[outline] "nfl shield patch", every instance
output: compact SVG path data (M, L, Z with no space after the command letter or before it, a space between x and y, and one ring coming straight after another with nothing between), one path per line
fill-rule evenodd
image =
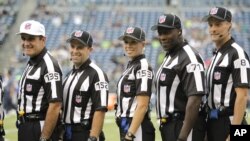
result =
M213 8L210 10L210 14L213 15L217 13L218 9L219 8Z
M25 25L25 29L27 30L31 29L31 25L32 24L28 23L26 24Z
M128 85L124 85L124 92L128 93L129 91L130 93L130 86Z
M165 81L166 78L166 74L165 73L161 73L160 78L161 81Z
M78 95L77 94L75 99L76 103L81 103L82 101L82 96Z
M159 23L161 23L165 22L166 18L166 17L167 16L163 15L159 17Z
M74 35L76 37L81 37L83 32L81 31L76 31Z
M32 90L32 85L31 84L27 84L26 86L26 90L27 92L31 92Z
M134 28L132 27L128 27L126 31L126 33L130 34L134 32Z
M216 80L220 80L221 78L221 72L215 72L214 75L214 79Z

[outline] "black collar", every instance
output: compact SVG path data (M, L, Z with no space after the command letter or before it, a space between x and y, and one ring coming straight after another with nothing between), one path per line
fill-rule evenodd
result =
M73 72L77 72L75 71L79 72L87 68L91 62L92 61L88 58L78 69L74 67L76 66L73 66Z
M165 56L167 56L175 53L183 47L189 43L185 40L180 44L180 45L172 48L167 51Z
M42 60L44 56L47 52L47 50L45 47L37 56L31 57L28 63L32 65L36 65Z
M228 46L232 46L230 45L235 42L234 38L232 36L231 39L230 39L225 43L221 46L222 47L217 50L216 47L213 51L213 54L215 54L219 52L223 53L224 52L226 51Z
M145 58L145 54L142 54L134 58L130 61L128 63L127 67L128 67L132 64L134 64L143 58Z

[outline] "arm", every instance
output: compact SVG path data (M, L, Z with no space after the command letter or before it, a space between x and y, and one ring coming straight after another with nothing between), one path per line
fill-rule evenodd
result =
M238 125L240 125L241 124L244 117L245 110L246 110L248 95L248 89L246 88L235 88L236 94L236 98L234 106L234 114L233 119L231 124Z
M137 105L133 118L132 122L128 130L128 132L130 132L134 135L142 122L144 118L146 112L147 112L149 101L149 96L141 95L137 96L136 97L137 101ZM127 136L124 138L130 139Z
M231 123L233 125L241 125L242 121L243 121L244 115L246 109L248 96L248 88L235 88L236 94L236 98L234 106L234 114L233 119ZM226 140L226 141L230 141L230 136L229 134Z
M194 125L195 122L198 116L200 103L201 103L201 96L190 96L189 95L188 100L185 113L185 118L183 122L183 126L182 127L178 138L186 141L189 134Z
M41 137L43 137L47 139L49 139L51 136L55 127L56 126L60 111L61 107L61 102L53 102L55 103L50 103L47 112L45 121L44 126L42 130Z
M102 130L105 116L105 113L107 112L103 111L95 111L93 119L92 126L90 133L90 137L91 136L98 138Z

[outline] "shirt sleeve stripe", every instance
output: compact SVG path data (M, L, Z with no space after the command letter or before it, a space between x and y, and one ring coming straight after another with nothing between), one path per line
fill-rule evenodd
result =
M202 85L203 83L201 73L201 71L194 71L194 75L196 84L197 91L204 91L203 85ZM187 45L183 47L191 61L191 63L198 64L200 64L197 59L195 54L191 48L191 47ZM204 71L204 69L203 70L202 68L200 69Z
M147 91L148 87L148 83L147 85L148 81L148 77L147 76L149 75L146 74L143 78L142 76L141 82L142 80L141 85L141 91ZM142 59L141 62L141 70L148 70L148 63L146 59Z
M247 68L249 68L249 63L248 58L247 60L243 49L238 44L234 43L233 42L232 47L234 47L235 48L238 54L239 57L240 58L235 61L234 62L234 67L240 69L240 74L242 84L243 83L248 83ZM245 62L244 64L246 65L243 66L241 61L244 60Z
M92 63L89 65L96 70L99 78L100 80L100 82L106 82L105 77L103 72L96 64ZM100 92L101 102L101 106L107 106L107 90L105 89L101 89Z
M55 70L53 62L48 54L47 53L44 57L44 60L46 64L48 71L48 73L52 73L56 71ZM51 90L52 92L51 97L53 98L57 98L57 92L56 81L51 81Z

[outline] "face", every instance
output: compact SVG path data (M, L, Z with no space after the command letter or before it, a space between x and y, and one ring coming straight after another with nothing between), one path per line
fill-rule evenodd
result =
M126 54L126 56L127 56L132 59L142 54L143 54L144 47L145 43L144 42L140 42L136 40L132 39L134 38L125 37L124 40L124 45L123 47Z
M46 37L41 36L37 36L26 34L21 34L21 43L23 51L24 54L30 57L34 57L38 55L43 49L45 47Z
M221 42L223 43L228 40L229 37L230 39L231 34L230 36L231 23L226 21L222 21L214 18L209 18L208 22L209 28L209 33L212 41L217 43Z
M158 27L158 32L159 40L164 50L167 51L172 48L178 45L180 41L178 40L181 38L179 38L181 34L181 31L178 29L170 29L163 27Z
M93 49L89 47L85 45L84 45L80 42L78 40L74 40L74 39L70 41L70 50L71 60L77 69L78 68L89 58L90 53L92 50Z

